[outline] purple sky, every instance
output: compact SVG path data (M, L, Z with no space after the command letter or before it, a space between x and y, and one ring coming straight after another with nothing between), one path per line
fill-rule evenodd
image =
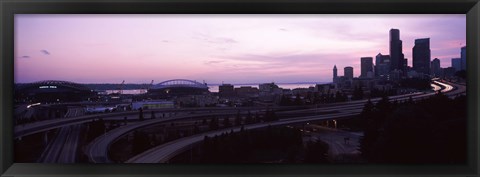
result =
M432 60L439 57L442 67L450 67L451 59L460 57L460 48L466 44L466 19L464 14L454 15L54 15L15 15L15 81L20 83L44 80L63 80L81 83L120 83L123 79L127 83L148 83L154 79L155 83L172 79L186 79L216 83L289 82L311 81L316 82L330 82L332 78L332 67L336 64L339 69L339 75L343 75L343 67L352 66L356 77L360 74L360 57L375 57L378 53L389 54L389 29L395 28L400 30L400 36L403 43L403 52L412 66L412 47L416 38L430 38Z

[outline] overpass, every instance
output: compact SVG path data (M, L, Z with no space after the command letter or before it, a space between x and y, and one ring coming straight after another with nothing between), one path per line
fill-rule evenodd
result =
M161 119L151 119L134 124L118 128L108 132L92 141L86 148L86 153L90 160L90 162L99 163L108 163L112 162L108 158L108 151L110 144L125 134L136 129L160 123L177 120L192 118L201 118L206 116L225 115L234 115L238 113L226 110L223 112L208 113L190 114L184 115ZM282 120L278 123L286 122L284 123L288 124L322 119L329 120L322 116L328 113L334 112L337 114L332 114L330 119L335 119L342 117L359 114L358 113L362 110L364 105L367 100L360 100L344 103L336 103L316 108L297 110L286 110L277 112L277 115L282 116L297 116L293 118ZM425 95L418 93L409 94L396 96L392 96L391 99L407 99L412 96L420 98ZM323 114L313 116L299 117L298 115L303 113L308 113ZM272 122L269 122L264 125L248 125L254 127L261 128L266 126ZM373 103L381 100L380 98L372 99ZM253 112L262 110L257 108L256 110L247 110ZM426 95L433 95L435 93L430 93Z
M240 131L240 126L235 128L229 128L201 134L183 138L164 144L155 147L133 157L126 161L126 163L166 163L175 156L188 149L195 144L201 142L205 136L211 137L216 135L220 135L223 133L227 133L231 131L236 132ZM285 125L295 123L300 123L312 121L325 120L337 119L348 116L357 115L361 112L366 101L362 100L350 105L337 106L332 109L338 112L330 114L300 117L285 119L273 122L268 122L243 126L247 129L256 129L271 126ZM440 91L445 93L449 96L453 96L465 93L465 86L450 83L451 85L436 81L434 83L439 85L442 89ZM398 101L410 99L410 96L414 100L422 99L433 95L436 93L426 93L421 95L409 96L396 96L388 98L391 100L398 100ZM378 102L381 99L376 99L370 100L374 103Z
M129 120L138 119L139 111L127 111L125 112L119 112L100 114L95 114L76 117L63 118L46 120L26 124L16 125L14 128L14 137L19 138L33 134L67 126L85 123L93 120L101 118L105 120L123 120L125 116ZM266 109L266 107L210 107L206 108L169 108L146 110L144 111L144 115L150 111L168 113L173 113L186 112L190 113L207 112L223 111L252 110ZM273 110L282 109L291 109L306 108L306 106L294 106L290 107L269 107Z

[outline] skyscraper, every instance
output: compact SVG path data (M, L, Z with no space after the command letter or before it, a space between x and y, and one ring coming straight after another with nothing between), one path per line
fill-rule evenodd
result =
M456 70L454 71L460 71L461 69L461 58L453 58L451 59L451 63L452 67Z
M348 79L353 79L353 67L345 67L344 70L344 77L346 77Z
M333 72L333 82L336 83L336 80L338 76L337 73L337 69L336 65L334 65Z
M461 48L461 70L466 70L466 46L465 46Z
M434 58L436 59L432 60L431 65L431 75L439 77L437 76L440 76L440 69L441 71L440 64L440 60L438 58Z
M390 55L383 55L380 53L376 56L375 69L375 75L378 76L385 76L389 74L391 64Z
M360 77L364 78L369 77L369 73L368 75L369 71L372 78L373 76L373 58L371 57L361 57L361 73Z
M424 38L422 39L415 39L415 45L412 50L413 62L413 68L417 73L430 74L430 60L431 62L430 53L430 42L429 38Z
M390 32L390 51L391 65L390 69L391 71L396 70L402 70L403 72L403 62L404 56L402 50L402 42L400 39L400 33L398 29L391 29Z

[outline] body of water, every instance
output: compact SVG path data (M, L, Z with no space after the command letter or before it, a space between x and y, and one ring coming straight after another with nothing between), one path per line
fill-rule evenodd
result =
M316 85L312 83L313 84L277 84L280 88L287 89L304 88L314 87ZM213 85L209 86L209 91L212 92L218 92L219 90L219 86L217 85ZM252 87L259 88L259 86L258 84L254 85L244 85L240 84L238 85L234 85L234 88L238 88L244 86L248 86Z

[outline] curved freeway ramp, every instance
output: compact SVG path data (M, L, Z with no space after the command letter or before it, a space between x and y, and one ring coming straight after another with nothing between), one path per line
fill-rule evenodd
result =
M211 136L219 135L233 131L234 132L239 132L241 129L241 127L234 127L236 128L226 129L220 130L196 135L176 140L156 147L148 150L126 161L126 163L166 163L170 159L187 149L192 145L201 142L205 136L213 137ZM349 112L351 113L340 113L329 115L324 115L303 117L288 119L281 120L273 122L269 122L257 124L245 125L245 129L256 129L271 126L285 125L295 123L305 122L318 120L322 120L335 119L348 116L356 115L357 113Z
M238 113L230 111L227 113L209 113L191 114L181 115L165 118L160 118L144 120L144 121L117 128L105 133L105 134L100 136L95 139L88 145L87 145L85 153L89 158L90 162L97 163L108 163L112 162L108 158L108 151L110 144L118 138L122 136L127 133L140 128L156 124L171 121L198 117L211 116L230 115L234 115Z

